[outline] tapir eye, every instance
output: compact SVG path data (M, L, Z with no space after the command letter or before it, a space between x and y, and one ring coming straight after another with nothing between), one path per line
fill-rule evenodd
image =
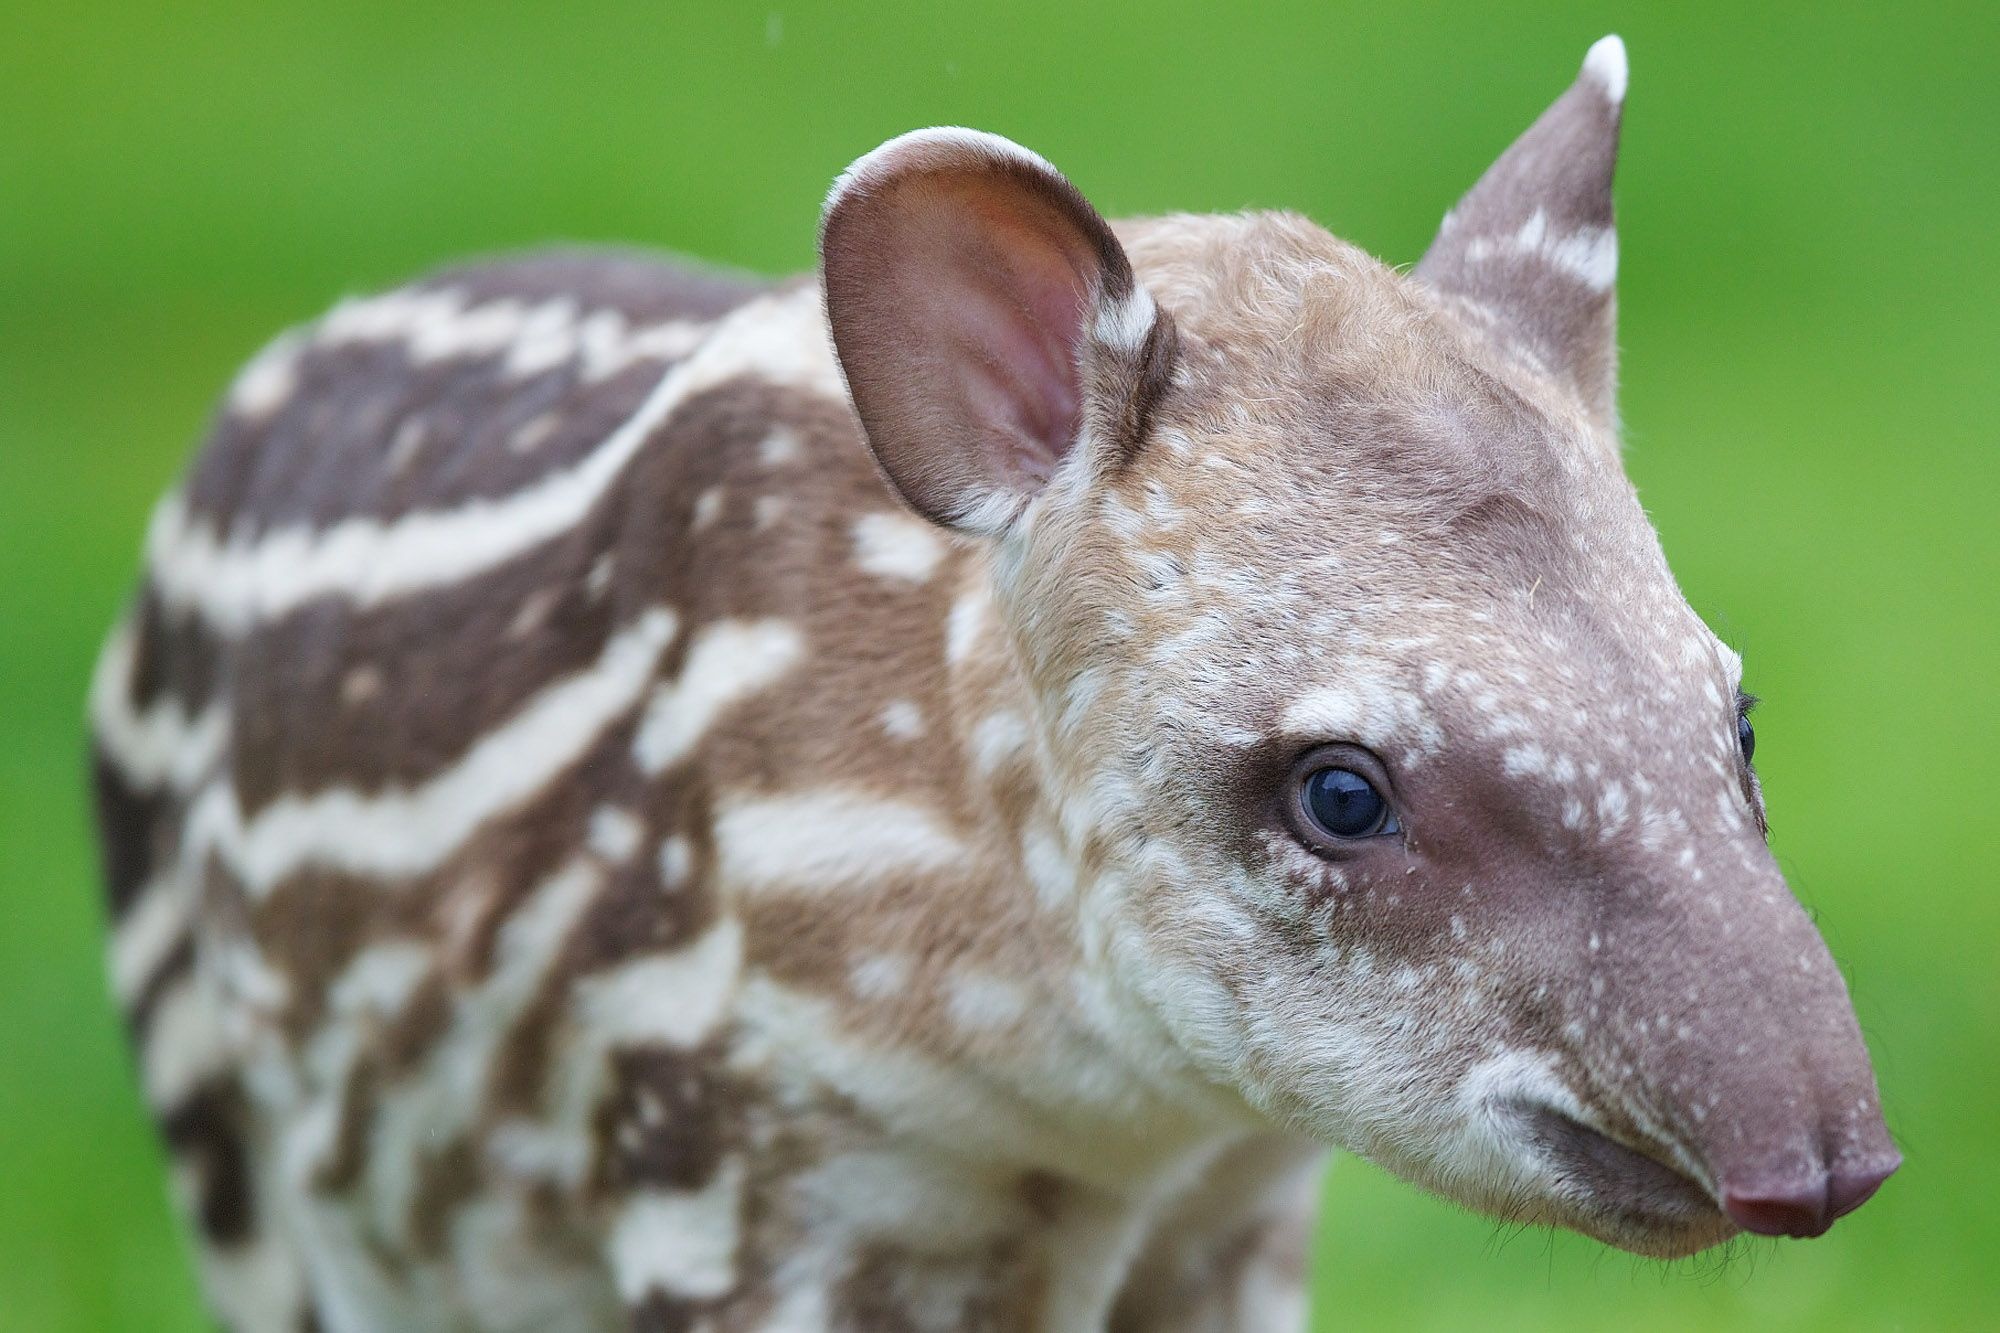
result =
M1739 748L1745 762L1749 763L1753 758L1756 745L1755 729L1748 714L1758 701L1755 696L1739 692L1737 702L1736 726Z
M1323 767L1312 770L1303 778L1301 804L1308 819L1318 832L1331 839L1356 839L1400 831L1393 812L1373 782L1353 769L1340 767Z

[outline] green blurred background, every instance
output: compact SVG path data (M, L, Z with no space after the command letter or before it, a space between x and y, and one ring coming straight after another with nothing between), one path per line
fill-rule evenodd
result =
M1634 60L1621 182L1623 344L1630 464L1694 605L1748 657L1778 851L1847 969L1908 1165L1873 1204L1817 1243L1740 1243L1729 1257L1660 1267L1568 1237L1505 1233L1345 1159L1333 1169L1315 1276L1317 1328L2000 1328L2000 1116L1995 1110L2000 895L1993 890L2000 463L2000 267L1992 235L2000 191L2000 8L1705 4L1423 5L1372 0L1193 8L1160 0L1120 12L1067 0L984 5L412 5L407 3L98 5L17 0L0 23L0 903L0 1325L12 1330L198 1328L196 1298L101 978L97 897L80 776L80 703L94 646L127 590L147 506L175 474L218 388L263 338L338 298L463 254L560 238L641 241L773 272L807 266L821 190L853 156L906 127L954 121L1005 132L1057 160L1106 212L1296 206L1396 263L1415 260L1444 209L1569 80L1592 39L1619 30Z

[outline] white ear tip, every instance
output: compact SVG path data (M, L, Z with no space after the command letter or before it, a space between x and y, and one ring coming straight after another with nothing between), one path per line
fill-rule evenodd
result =
M1615 105L1622 104L1627 89L1629 70L1626 50L1621 37L1614 34L1603 37L1590 47L1582 66L1583 73L1594 80L1600 85L1609 101Z
M899 166L922 156L954 153L973 160L1012 161L1024 163L1054 176L1057 170L1043 157L1000 135L952 125L914 129L891 139L856 160L835 181L823 205L823 215L830 213L839 201L860 182L890 174Z

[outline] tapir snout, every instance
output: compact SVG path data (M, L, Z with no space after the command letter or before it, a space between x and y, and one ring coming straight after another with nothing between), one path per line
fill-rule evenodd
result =
M1655 1128L1669 1153L1696 1166L1713 1201L1738 1228L1757 1235L1805 1237L1823 1235L1835 1220L1863 1205L1902 1162L1883 1120L1874 1072L1841 974L1816 928L1789 891L1760 838L1747 838L1708 861L1707 872L1621 924L1608 920L1602 930L1606 971L1630 979L1606 989L1619 1000L1617 1068L1632 1067L1638 1084L1615 1098L1630 1121Z

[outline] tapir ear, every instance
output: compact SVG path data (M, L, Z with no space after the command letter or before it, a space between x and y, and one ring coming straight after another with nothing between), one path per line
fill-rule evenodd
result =
M949 528L991 534L1006 530L1087 430L1114 437L1111 447L1134 447L1170 370L1174 342L1171 322L1136 282L1129 260L1109 227L1072 184L1043 159L1001 137L962 129L927 129L895 138L860 159L838 180L827 202L820 235L825 298L835 348L870 446L892 484L916 511Z
M1621 38L1609 35L1590 47L1578 79L1496 162L1444 220L1440 233L1414 272L1436 290L1469 305L1474 318L1498 325L1497 331L1574 389L1592 415L1608 425L1615 419L1616 334L1614 285L1618 261L1611 189L1629 67Z

